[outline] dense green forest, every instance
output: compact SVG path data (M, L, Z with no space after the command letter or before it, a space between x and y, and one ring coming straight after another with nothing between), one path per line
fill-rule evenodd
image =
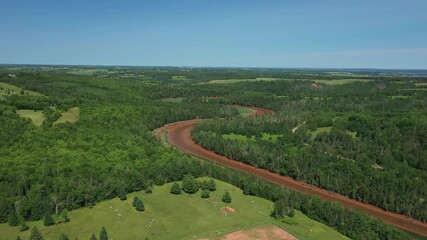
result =
M195 139L205 147L238 160L329 189L392 211L403 213L425 221L427 217L426 201L427 129L426 90L414 84L427 82L423 77L404 77L390 73L386 75L375 72L338 73L325 71L258 69L110 68L87 72L85 67L38 67L12 68L0 68L0 82L22 88L19 92L10 91L1 85L0 94L0 222L6 222L9 216L15 213L27 220L41 219L47 213L58 213L65 209L72 210L127 193L182 179L184 175L202 176L206 175L226 181L244 189L246 193L272 200L287 199L281 206L298 209L310 217L333 227L353 239L406 239L405 235L396 229L361 213L344 209L339 205L289 191L247 175L193 159L177 151L163 146L152 134L152 130L168 123L197 118L213 118L198 125L194 132ZM241 118L231 104L265 107L274 110L277 114L263 118ZM29 119L21 117L16 111L21 109L41 111L45 118L41 126L35 126ZM78 121L74 123L57 123L58 119L69 109L75 107L79 109ZM217 84L208 81L219 79L251 79L272 78L267 80ZM348 84L334 84L336 80L349 79ZM226 137L240 134L240 140ZM249 140L242 140L241 136L247 136Z

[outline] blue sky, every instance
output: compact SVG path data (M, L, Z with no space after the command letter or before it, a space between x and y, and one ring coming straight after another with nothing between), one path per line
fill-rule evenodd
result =
M68 1L64 0L0 0L0 63L122 65L167 66L292 67L371 68L404 68L427 69L427 0L422 0L293 0L270 1L196 0L157 0L147 1L141 0L101 1L79 0Z

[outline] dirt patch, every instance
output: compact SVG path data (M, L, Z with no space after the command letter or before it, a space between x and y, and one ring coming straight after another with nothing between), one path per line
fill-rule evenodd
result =
M236 210L230 207L223 207L219 210L223 213L234 213L235 211Z
M267 226L260 226L249 229L243 230L238 231L227 234L215 239L222 240L298 240L297 238L282 229L281 229L274 225L269 225Z
M214 199L210 201L214 204L217 204L221 201Z

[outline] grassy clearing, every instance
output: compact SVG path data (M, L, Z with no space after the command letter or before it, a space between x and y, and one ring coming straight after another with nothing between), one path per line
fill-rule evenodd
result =
M72 108L71 108L67 111L63 113L62 114L62 115L58 120L54 122L54 125L62 123L64 123L68 122L73 123L77 122L79 119L79 109L78 107L74 107Z
M97 73L114 73L109 71L108 69L104 69L100 68L102 69L74 69L70 71L66 72L69 74L74 75L89 76L93 75Z
M43 226L42 221L28 223L30 227L37 226L47 240L57 240L60 234L64 233L72 239L88 239L94 233L98 235L102 226L106 227L110 239L123 240L143 239L147 236L150 240L165 239L185 239L214 237L239 230L267 224L272 224L276 225L300 239L348 239L332 229L307 217L298 211L293 218L295 225L290 225L274 219L269 216L273 203L257 197L243 195L242 190L224 182L217 181L217 190L211 193L211 197L205 200L200 198L200 191L193 195L184 194L180 195L173 195L169 193L172 183L154 187L153 193L137 192L129 194L127 201L122 201L117 198L102 202L91 208L84 208L69 212L70 222L65 224L61 224L48 227ZM24 239L28 239L30 231L20 233L17 227L11 227L6 224L0 224L0 230L3 239L14 239L19 235ZM146 211L142 212L136 211L132 206L132 200L137 195L144 203ZM228 190L232 198L232 203L228 204L221 202L221 195ZM227 214L219 210L225 206L233 208L236 212Z
M316 129L317 130L311 132L311 139L315 139L316 138L318 134L323 133L329 133L331 131L332 127L331 126L329 127L320 127Z
M391 96L392 99L406 99L411 98L411 96L397 95L395 96Z
M254 135L250 137L243 135L231 133L232 134L224 134L221 136L225 139L243 141L254 141L256 140L256 136ZM278 138L283 136L283 134L278 134L262 133L261 139L265 141L268 141L275 142L277 139Z
M252 113L254 110L247 108L242 108L238 107L237 109L239 113L239 115L246 115Z
M35 96L40 97L45 96L42 94L34 91L24 90L17 86L1 82L0 83L0 99L3 99L8 96L15 95L20 95Z
M37 126L41 126L43 123L45 119L45 117L42 111L40 110L36 111L32 110L23 109L21 110L17 110L16 112L23 118L30 118L33 124Z
M348 84L356 82L369 82L373 80L365 79L340 79L338 80L315 80L314 82L323 84L328 85L341 85Z
M189 80L184 76L172 76L172 80L182 81L185 80Z
M212 84L226 84L242 82L248 82L265 81L271 81L288 80L295 80L293 79L275 78L256 78L254 79L230 79L216 80L212 80L205 83Z
M180 103L182 102L184 98L180 97L176 98L166 98L160 99L161 101L166 102Z
M427 82L423 82L421 83L417 83L413 84L417 87L420 87L427 86Z

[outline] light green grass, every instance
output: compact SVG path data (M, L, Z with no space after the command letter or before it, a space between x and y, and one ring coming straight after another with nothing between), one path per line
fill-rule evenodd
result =
M75 75L89 76L93 75L97 73L109 73L109 71L108 69L104 69L100 68L102 69L72 69L72 70L67 72L68 74Z
M213 84L228 84L242 82L248 82L265 81L271 81L288 80L295 80L293 79L275 78L256 78L252 79L230 79L216 80L212 80L206 83Z
M411 98L411 96L397 95L395 96L391 96L392 99L406 99Z
M23 89L17 86L9 84L2 82L0 82L0 99L2 99L8 96L15 95L20 95L35 96L40 97L45 96L42 94L34 91L24 90L22 95L21 93Z
M21 110L17 110L16 112L23 118L30 118L33 124L37 126L41 126L43 123L45 119L45 117L42 111L40 110L36 111L32 110L23 109Z
M427 88L412 88L408 89L404 89L402 90L413 91L427 91Z
M237 108L239 115L246 115L251 113L255 111L254 110L247 108L243 108L239 107Z
M184 76L172 76L172 80L182 81L185 80L189 80Z
M58 120L54 122L54 125L61 123L64 123L68 122L73 123L77 122L79 119L79 112L80 112L78 107L75 107L71 108L67 111L63 113L62 114L62 115Z
M311 138L314 139L316 138L318 134L323 133L329 133L331 131L332 127L320 127L318 128L314 131L310 132L311 134Z
M254 135L250 137L243 135L231 133L232 134L224 134L221 136L225 139L243 141L254 141L256 140L256 136ZM283 136L282 134L278 134L262 133L262 135L261 139L265 141L269 141L274 142L276 141L278 137L282 137Z
M319 83L321 83L327 85L341 85L348 84L356 82L369 82L373 80L365 79L339 79L337 80L314 80L314 82Z
M419 83L414 83L414 85L418 87L427 86L427 82L423 82Z
M178 103L182 102L184 98L180 97L176 98L167 98L159 99L164 102L169 102Z
M169 193L171 183L158 187L154 187L152 195L144 192L137 192L128 195L128 200L122 201L117 198L99 203L92 208L84 208L69 212L70 222L49 227L44 227L41 221L28 223L30 227L37 226L44 236L45 240L57 240L60 234L64 233L72 239L88 239L94 233L98 235L102 226L106 227L110 239L123 240L143 239L147 236L150 240L167 239L193 239L219 236L223 234L264 224L274 224L301 239L348 239L332 229L309 218L297 211L294 220L297 225L289 225L269 217L273 203L267 200L252 196L243 195L242 190L224 182L217 181L217 190L211 193L211 197L206 200L200 198L200 191L193 195L184 194L180 195L173 195ZM0 224L1 239L14 239L19 235L24 239L28 239L30 231L20 233L17 227L11 227L6 224ZM137 195L144 203L146 209L143 213L136 211L132 206L132 200ZM228 190L232 198L232 203L226 204L220 201L222 194ZM224 205L235 209L234 213L223 214L220 210Z

